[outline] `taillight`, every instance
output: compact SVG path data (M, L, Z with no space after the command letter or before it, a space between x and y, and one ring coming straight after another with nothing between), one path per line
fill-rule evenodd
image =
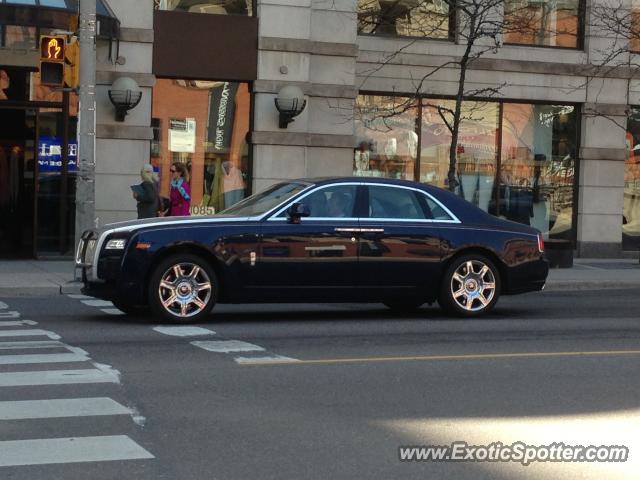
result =
M544 253L544 241L542 233L538 233L537 237L538 241L538 248L540 253Z

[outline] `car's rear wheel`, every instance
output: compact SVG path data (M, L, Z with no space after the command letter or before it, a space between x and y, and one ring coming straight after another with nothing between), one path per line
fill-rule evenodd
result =
M174 323L192 323L200 321L208 315L216 302L218 287L216 275L210 265L201 257L190 254L176 254L167 258L157 265L151 277L149 288L149 302L154 314Z
M499 271L493 262L482 254L468 254L455 258L448 267L443 277L438 302L445 311L459 316L472 317L486 314L493 309L499 297L501 282Z

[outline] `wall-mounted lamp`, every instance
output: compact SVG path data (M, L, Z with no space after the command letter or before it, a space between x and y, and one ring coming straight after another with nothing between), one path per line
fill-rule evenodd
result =
M139 104L142 96L142 92L135 80L129 77L121 77L114 81L108 92L109 98L116 110L116 121L123 122L128 112Z
M303 92L299 87L290 85L284 87L279 91L278 96L275 100L275 104L279 114L279 128L287 128L288 124L292 122L294 118L300 114L304 110L306 103Z

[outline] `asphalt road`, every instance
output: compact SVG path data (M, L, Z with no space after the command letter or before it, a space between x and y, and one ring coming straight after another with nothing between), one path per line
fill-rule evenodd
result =
M67 297L0 298L0 342L0 478L33 480L74 479L279 479L637 479L640 463L640 378L640 297L637 290L547 292L502 299L492 316L475 321L446 319L435 306L399 316L379 305L217 306L209 322L183 329L106 312L110 307L87 299ZM569 445L624 445L631 449L628 462L536 462L526 467L517 462L400 462L399 446L446 445L457 440L476 445L524 443L537 446L559 442Z

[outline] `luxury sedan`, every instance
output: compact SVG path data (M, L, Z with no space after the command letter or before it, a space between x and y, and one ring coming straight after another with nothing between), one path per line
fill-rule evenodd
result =
M83 233L76 252L76 268L81 270L85 294L112 301L117 308L132 314L149 307L155 315L174 322L198 322L208 315L215 303L354 302L381 302L393 309L408 310L437 301L444 310L454 315L472 317L491 311L501 295L543 290L548 272L542 235L531 227L493 217L447 190L408 181L356 177L295 180L279 183L211 217L170 217L117 223Z

